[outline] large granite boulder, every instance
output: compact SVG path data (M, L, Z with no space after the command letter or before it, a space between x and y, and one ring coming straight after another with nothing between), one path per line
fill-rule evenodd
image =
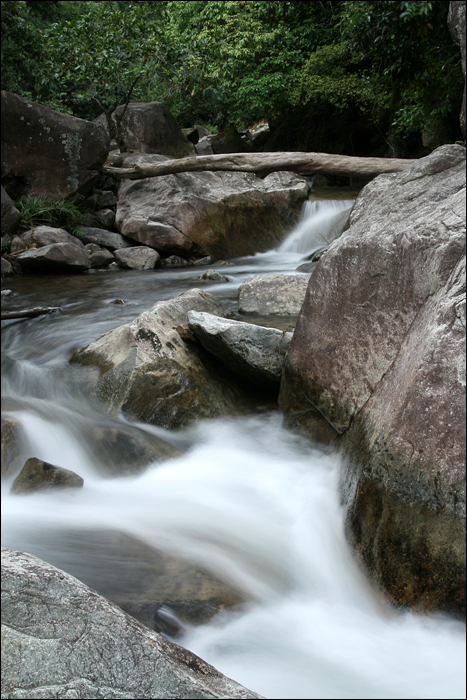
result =
M145 103L141 102L128 103L121 123L120 132L118 136L120 150L127 152L157 153L176 158L195 154L194 146L185 136L167 106L160 102ZM116 117L120 116L125 108L125 105L119 105L111 116L115 130L117 127ZM96 119L96 123L108 130L106 117L103 113Z
M88 244L92 243L104 247L113 252L114 251L123 248L133 247L134 242L118 233L95 227L79 226L77 229L78 234L83 244Z
M304 300L308 285L309 275L300 273L291 275L279 273L273 273L264 275L254 275L248 278L238 287L238 304L239 312L243 314L266 315L298 315Z
M2 132L1 137L1 181L9 195L16 199L21 196L30 197L41 196L51 199L61 200L79 194L87 194L95 184L109 151L110 140L104 129L94 123L61 113L9 92L2 90L1 107Z
M110 331L74 355L70 362L98 366L102 372L96 387L96 396L115 413L122 410L133 419L169 428L177 428L198 419L238 412L242 397L239 391L215 366L211 366L208 354L191 342L185 342L176 329L187 323L187 315L190 310L204 311L223 316L229 313L226 307L212 295L196 288L169 300L157 302L150 310L139 315L134 321Z
M2 237L14 233L18 226L22 216L19 210L15 207L14 203L5 190L3 186L1 188L1 227Z
M188 323L190 328L206 350L214 355L239 375L242 379L260 384L276 384L280 382L285 356L293 333L285 333L279 330L223 318L204 312L188 311Z
M348 536L377 583L397 602L430 609L461 610L465 605L465 288L465 148L446 144L402 173L379 176L363 189L350 216L350 226L319 261L312 276L285 363L280 400L288 424L301 426L314 438L340 445L346 455L342 486L346 507Z
M197 656L145 627L72 576L29 554L2 548L2 698L103 698L250 698L261 697L224 676Z
M164 255L176 254L184 257L208 255L224 258L253 254L271 249L281 242L299 218L301 205L309 189L304 179L292 173L276 172L262 179L250 173L224 172L198 172L122 181L119 188L116 225L121 234L154 248ZM135 154L124 159L124 168L140 163L164 161L163 156Z
M27 249L44 247L52 244L61 243L69 243L75 245L79 248L84 251L84 243L77 237L69 233L64 229L53 227L46 225L42 225L33 228L14 238L14 245L12 245L12 253L16 248L25 250ZM20 241L24 249L19 245Z
M448 25L451 35L455 43L460 46L461 56L461 63L465 81L466 75L466 0L457 1L456 0L449 2ZM466 140L466 87L464 81L464 90L460 114L460 124L463 135L464 141Z

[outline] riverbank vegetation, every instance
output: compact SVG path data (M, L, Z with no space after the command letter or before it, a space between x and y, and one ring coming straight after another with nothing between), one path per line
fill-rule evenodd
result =
M461 139L458 122L463 83L459 49L453 42L447 26L448 2L359 1L355 2L211 1L69 2L40 0L2 2L2 87L58 110L89 120L125 101L162 101L170 108L183 128L199 123L211 129L223 129L228 126L247 127L265 119L271 127L269 150L315 150L353 155L416 156L440 141Z

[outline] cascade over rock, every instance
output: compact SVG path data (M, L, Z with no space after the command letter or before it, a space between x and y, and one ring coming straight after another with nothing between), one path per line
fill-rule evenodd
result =
M301 204L306 197L309 189L304 178L290 173L276 172L263 179L249 173L211 172L207 171L147 178L137 181L123 180L119 187L116 224L121 234L154 248L165 255L213 255L221 258L247 255L269 250L280 242L299 217ZM158 155L134 154L125 158L124 167L138 164L163 162L167 159Z
M314 438L342 446L347 460L342 482L348 535L369 570L394 601L428 609L465 610L465 149L457 145L444 145L400 174L380 175L361 191L350 216L350 225L318 263L311 278L285 363L280 400L288 424L301 426Z

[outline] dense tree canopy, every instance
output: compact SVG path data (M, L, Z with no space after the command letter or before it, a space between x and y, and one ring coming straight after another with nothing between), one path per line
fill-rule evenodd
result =
M448 2L360 1L356 2L212 1L68 2L42 0L38 2L2 1L2 87L60 110L90 119L131 97L133 101L163 100L185 127L199 122L214 128L247 126L266 118L277 134L273 147L317 150L314 139L319 139L323 150L360 153L364 147L358 131L367 135L366 149L378 155L404 155L421 143L421 131L435 128L448 130L452 138L459 138L458 117L463 81L458 47L454 45L447 29Z

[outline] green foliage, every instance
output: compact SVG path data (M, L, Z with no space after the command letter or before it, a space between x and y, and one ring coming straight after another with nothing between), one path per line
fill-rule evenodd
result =
M58 228L63 228L73 235L79 236L77 228L84 213L81 204L83 198L79 197L72 201L61 200L61 201L52 200L42 197L27 198L23 197L14 203L17 208L22 214L22 218L20 222L20 230L25 231L40 225L46 225Z

